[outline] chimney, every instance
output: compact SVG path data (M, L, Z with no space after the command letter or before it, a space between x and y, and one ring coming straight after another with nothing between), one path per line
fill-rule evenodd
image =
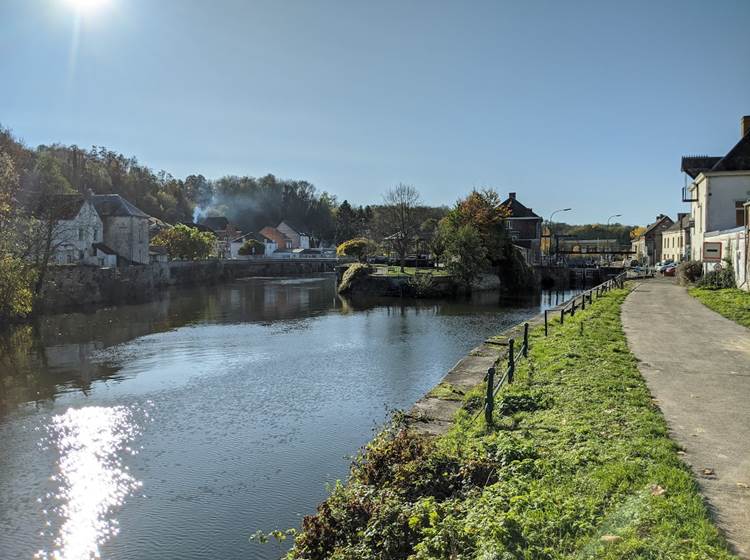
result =
M516 199L516 193L514 192L510 192L509 194L509 198L512 199ZM747 118L750 119L750 117Z
M677 222L681 222L685 217L689 215L689 213L678 213L677 216Z
M749 132L750 134L750 115L746 115L741 118L741 138L744 138Z

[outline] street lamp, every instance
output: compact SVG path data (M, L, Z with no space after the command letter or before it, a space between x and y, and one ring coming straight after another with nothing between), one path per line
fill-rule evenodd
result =
M564 212L571 211L573 208L562 208L564 209L559 209L552 212L548 220L548 227L550 231L549 236L548 257L551 253L552 245L552 219L555 214L559 212Z
M617 214L610 216L607 220L607 233L608 235L610 224L610 220L611 222L612 218L618 218L622 216L622 214ZM607 254L607 262L610 262L610 256L611 255Z

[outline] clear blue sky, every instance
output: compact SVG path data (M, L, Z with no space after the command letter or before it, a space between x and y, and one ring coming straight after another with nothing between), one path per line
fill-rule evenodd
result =
M59 142L81 146L104 145L179 177L199 172L213 179L225 174L275 175L286 178L302 178L355 203L380 202L380 193L399 181L414 184L429 204L450 204L473 187L490 186L504 192L517 191L520 200L544 215L566 205L575 209L563 218L570 222L604 222L610 214L622 213L624 223L646 223L659 213L680 211L680 156L693 153L724 154L739 138L739 116L750 113L750 1L511 2L212 0L105 0L107 5L81 14L78 34L72 0L0 0L0 122L30 144Z

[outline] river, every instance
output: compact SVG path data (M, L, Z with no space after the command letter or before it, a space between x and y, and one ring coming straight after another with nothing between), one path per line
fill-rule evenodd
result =
M560 295L550 294L512 306L500 305L496 294L483 293L468 301L377 301L354 305L336 297L333 276L311 279L251 279L208 288L169 291L157 302L46 317L35 327L21 326L0 337L0 559L58 558L72 560L96 557L115 560L168 559L267 559L280 557L289 545L249 543L248 537L257 530L296 527L327 494L326 485L345 477L352 457L393 409L407 408L433 386L466 352L486 338L537 313Z

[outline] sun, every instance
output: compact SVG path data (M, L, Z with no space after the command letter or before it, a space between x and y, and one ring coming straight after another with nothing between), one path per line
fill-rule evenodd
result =
M101 8L110 2L107 0L64 0L66 3L80 13L86 13L94 11Z

